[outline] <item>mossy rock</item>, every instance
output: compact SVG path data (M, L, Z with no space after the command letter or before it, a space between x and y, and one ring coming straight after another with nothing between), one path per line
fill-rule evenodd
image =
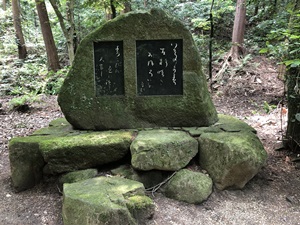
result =
M117 161L126 156L129 150L132 139L133 133L125 131L107 131L103 132L92 132L63 137L58 137L44 140L39 143L39 147L45 161L46 161L47 165L45 172L53 174L67 172L82 169L90 168L98 166Z
M267 158L267 154L262 144L256 135L252 132L222 132L218 133L204 133L199 138L199 160L200 166L207 170L217 188L221 190L228 188L243 188L247 182L253 178L264 165Z
M141 183L123 178L117 177L99 177L71 184L64 184L63 197L63 207L62 212L64 225L91 225L96 224L121 225L146 224L147 220L151 218L154 212L154 205L152 200L145 195L144 191L144 187Z
M207 87L206 78L202 71L201 59L196 46L190 33L186 27L178 20L168 15L161 10L156 9L149 12L133 12L121 15L114 19L106 23L88 35L82 41L78 49L72 66L61 88L58 98L59 104L66 118L75 128L89 130L98 130L158 127L209 126L217 121L217 114L209 93ZM139 96L137 92L136 49L136 40L182 40L183 44L183 73L182 78L183 88L182 95L159 95ZM96 96L94 58L94 44L103 41L123 41L124 63L124 95L106 96L108 95Z
M215 123L208 127L188 127L182 128L186 131L189 132L191 136L195 137L199 137L201 134L208 133L232 132L252 132L256 134L257 133L255 129L243 121L229 115L219 114L218 115L219 120Z
M95 132L74 130L70 124L63 119L59 119L50 123L49 127L40 129L30 136L26 137L19 137L11 139L9 143L9 157L11 169L12 184L18 192L32 187L41 181L43 174L55 174L68 172L95 167L120 160L129 153L129 149L134 135L133 131L113 131Z
M59 185L59 188L62 189L64 183L73 183L81 181L92 178L94 178L98 173L97 169L85 169L87 170L82 170L70 172L65 174L61 175L58 181Z
M177 200L193 204L199 204L206 200L212 192L212 188L213 184L212 179L208 175L198 172L191 171L187 169L182 169L175 174L165 186L163 189L164 194L168 197Z
M175 171L184 168L190 161L198 152L198 142L188 134L186 132L182 131L165 130L155 129L156 130L140 131L138 135L132 143L130 149L132 157L131 162L132 166L137 170L147 171L152 170Z

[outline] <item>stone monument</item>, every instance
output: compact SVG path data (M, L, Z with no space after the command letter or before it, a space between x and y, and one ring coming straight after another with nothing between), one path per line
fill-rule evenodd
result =
M88 130L99 130L156 127L176 127L209 126L217 121L217 114L207 88L206 77L202 72L200 56L190 33L181 22L165 14L162 10L155 9L148 12L130 13L122 15L115 19L105 24L87 36L80 45L77 52L71 69L61 89L58 99L59 104L67 120L72 124L74 128Z

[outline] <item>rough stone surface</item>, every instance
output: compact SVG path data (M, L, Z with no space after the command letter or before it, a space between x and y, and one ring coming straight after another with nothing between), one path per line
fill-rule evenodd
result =
M64 183L73 183L81 181L92 178L94 178L98 173L97 169L87 169L85 170L81 170L67 173L62 175L59 179L59 186L61 190L62 188Z
M149 12L135 12L122 15L106 23L87 36L81 43L76 53L75 59L58 97L59 104L67 120L76 128L90 130L100 130L130 128L157 127L209 126L217 121L217 114L208 92L205 75L202 72L201 60L198 52L191 35L181 22L167 15L162 10L153 10ZM136 40L157 40L160 39L183 39L183 95L145 96L137 96L136 65ZM124 51L124 74L125 96L104 96L96 97L95 92L95 86L93 48L93 43L101 41L114 41L122 39Z
M125 131L107 131L103 132L93 132L63 137L58 137L45 140L39 143L40 149L47 164L44 172L51 173L59 173L94 167L120 160L129 152L129 148L131 143L132 133Z
M213 180L216 187L221 190L231 187L232 188L243 188L248 181L253 178L265 163L267 156L267 154L262 144L256 135L248 129L244 130L242 129L239 131L226 132L222 131L217 133L204 133L199 138L199 143L200 149L199 160L200 166L207 170ZM240 123L244 123L241 120Z
M71 184L64 184L63 199L63 207L62 212L64 225L92 225L97 224L118 225L145 224L148 219L154 214L154 205L151 199L146 196L145 197L143 184L138 182L118 177L99 177Z
M41 181L44 173L52 174L68 172L83 169L91 168L122 159L129 151L133 136L133 132L129 131L115 131L93 132L74 130L70 124L63 119L59 119L50 123L49 127L40 129L35 132L31 136L14 138L9 142L9 155L11 170L12 184L18 192L32 187L36 184Z
M34 186L42 180L43 174L43 169L45 162L39 150L39 146L36 139L27 138L13 138L9 144L9 156L11 169L11 173L12 183L16 191L22 191L30 188Z
M227 115L222 114L218 114L218 118L219 118L218 122L208 127L186 127L182 129L188 132L189 132L191 136L195 137L199 137L201 134L206 133L217 133L225 131L230 132L238 132L242 131L245 132L247 131L252 132L256 134L256 130L252 127L250 126L246 123L234 117Z
M182 169L176 173L166 185L164 188L164 194L168 197L177 200L193 204L200 204L208 198L212 192L212 188L213 184L212 180L209 176L199 172L196 172L185 169Z
M193 157L197 154L198 150L198 145L197 141L185 132L181 131L165 130L160 130L155 130L141 131L131 145L130 149L132 156L131 163L134 169L146 171L156 169L156 170L173 171L179 170L187 165Z
M145 188L151 188L165 180L168 176L170 174L162 171L155 170L147 171L139 171L135 170L129 165L123 165L113 170L111 170L111 171L113 175L117 175L133 180L140 182L144 184Z

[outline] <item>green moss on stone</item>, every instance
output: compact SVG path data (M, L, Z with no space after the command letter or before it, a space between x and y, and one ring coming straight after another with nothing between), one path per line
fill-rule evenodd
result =
M64 225L79 225L102 224L109 224L113 225L118 224L138 224L137 221L145 221L145 218L141 218L141 216L147 214L151 211L153 213L153 201L144 195L144 188L142 184L138 182L118 177L113 177L109 178L105 177L99 177L97 178L89 179L84 181L71 184L65 184L64 187L63 212ZM133 214L130 212L138 212L137 214ZM134 216L139 216L138 218Z
M75 127L80 129L95 130L99 130L131 128L139 128L163 126L167 127L182 126L209 126L217 121L217 116L215 108L211 100L207 87L205 76L202 72L201 63L201 59L190 33L181 22L167 15L161 10L153 10L149 12L135 12L122 15L106 23L88 35L81 43L78 49L71 69L61 89L58 99L59 104L67 120ZM183 96L149 96L143 97L137 96L136 89L136 40L157 40L159 39L183 39L183 92ZM124 56L124 70L125 96L107 96L95 97L93 43L101 41L113 41L115 40L123 40Z

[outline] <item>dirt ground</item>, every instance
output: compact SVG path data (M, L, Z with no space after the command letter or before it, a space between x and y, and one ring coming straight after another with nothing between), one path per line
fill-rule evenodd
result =
M199 205L191 205L166 198L159 193L155 193L154 199L156 206L155 215L148 225L194 225L203 224L207 225L228 224L249 225L253 224L276 225L284 224L293 225L300 224L300 165L297 161L298 153L282 149L281 141L286 127L286 108L283 93L284 86L282 81L278 79L275 65L263 58L250 60L244 68L231 71L235 76L222 76L222 82L214 83L212 96L218 112L235 116L253 126L258 131L258 135L263 143L269 156L266 165L246 186L243 190L214 191L207 201ZM1 96L0 101L1 105L0 114L1 121L0 128L0 225L62 225L61 210L62 198L53 179L47 179L32 189L19 193L15 193L11 185L8 152L8 142L12 137L28 135L37 129L48 125L51 120L63 116L56 102L56 96L43 96L41 102L33 104L28 112L8 111L8 102L11 97Z

